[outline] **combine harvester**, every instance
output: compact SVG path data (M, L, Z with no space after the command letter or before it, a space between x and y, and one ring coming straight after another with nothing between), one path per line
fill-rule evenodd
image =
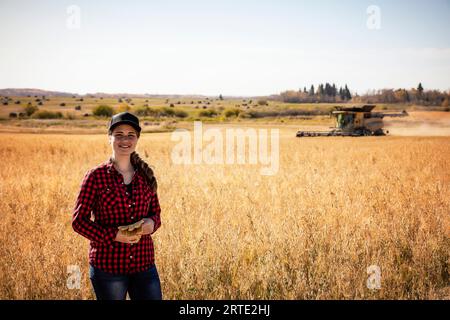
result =
M298 137L332 136L380 136L388 134L390 132L382 130L384 126L383 119L385 117L404 117L409 115L404 109L401 113L392 113L372 112L376 105L365 105L361 107L350 107L334 106L335 110L329 114L336 119L336 127L329 131L298 131L296 135Z

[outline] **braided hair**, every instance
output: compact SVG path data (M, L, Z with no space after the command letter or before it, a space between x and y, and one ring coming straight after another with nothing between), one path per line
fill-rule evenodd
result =
M132 152L130 156L130 160L132 165L143 173L145 177L148 184L152 190L152 191L156 193L157 189L157 182L152 169L135 151L133 152Z

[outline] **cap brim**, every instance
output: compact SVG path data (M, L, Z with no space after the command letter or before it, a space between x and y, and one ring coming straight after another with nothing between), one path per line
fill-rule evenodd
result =
M113 131L112 130L119 125L123 124L127 124L133 127L137 132L141 132L141 127L140 127L133 122L128 120L122 120L116 123L111 126L110 126L109 130Z

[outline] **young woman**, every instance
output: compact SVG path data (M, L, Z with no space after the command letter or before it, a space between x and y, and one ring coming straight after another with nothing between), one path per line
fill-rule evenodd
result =
M113 153L109 160L89 170L84 176L72 216L72 226L75 231L90 240L89 256L90 278L97 300L125 300L127 291L131 299L162 299L160 282L155 263L153 242L151 236L161 225L159 203L157 193L157 183L152 170L138 155L135 150L141 131L138 118L131 113L123 112L113 116L110 122L108 134ZM94 221L91 220L91 213L94 217Z

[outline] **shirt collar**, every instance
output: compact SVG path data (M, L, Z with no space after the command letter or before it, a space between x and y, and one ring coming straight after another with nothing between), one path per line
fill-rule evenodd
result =
M121 176L121 175L114 166L113 163L112 157L111 157L107 160L106 164L107 172L111 174L113 174L117 176ZM135 167L136 172L135 173L135 177L140 181L138 182L142 183L144 179L142 175L141 174L140 170L136 170L136 168Z
M116 174L120 174L119 173L115 168L113 164L112 158L111 157L107 160L106 165L108 173Z

